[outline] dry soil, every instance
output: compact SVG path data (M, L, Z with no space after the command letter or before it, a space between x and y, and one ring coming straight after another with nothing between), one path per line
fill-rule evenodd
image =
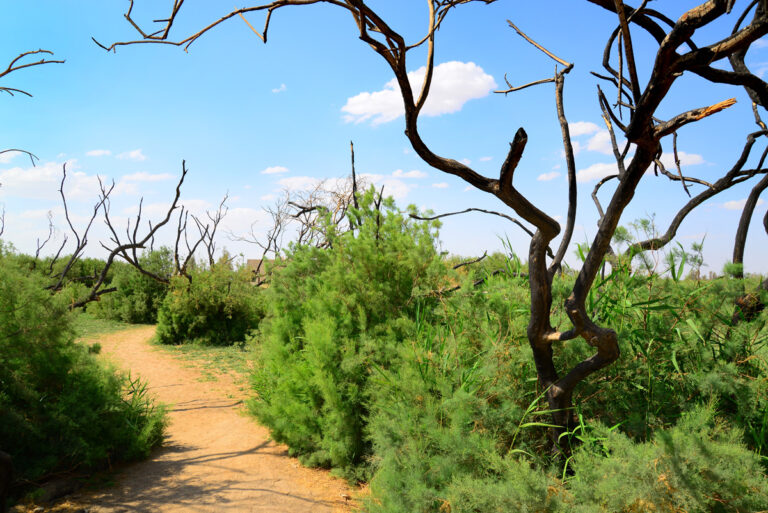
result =
M99 339L104 357L112 360L117 366L146 381L152 393L169 408L169 424L165 443L149 460L128 466L118 472L115 478L115 486L81 495L78 501L93 513L142 512L172 513L191 512L311 512L324 513L352 511L355 502L345 482L321 470L304 468L288 454L286 447L270 440L268 430L243 413L244 394L231 375L221 374L211 380L210 374L175 355L148 344L154 333L154 327L142 327L105 335Z

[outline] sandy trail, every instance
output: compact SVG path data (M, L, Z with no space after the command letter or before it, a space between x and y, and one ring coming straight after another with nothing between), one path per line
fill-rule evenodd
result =
M115 487L88 493L83 499L92 513L139 512L274 512L345 512L351 510L351 502L345 498L352 493L343 481L332 477L325 471L305 468L287 454L287 448L270 440L268 430L242 414L244 394L228 375L218 375L216 381L211 381L198 369L147 343L154 333L154 327L141 327L99 337L103 355L148 383L151 392L162 402L169 405L169 425L164 446L147 461L128 466L117 474Z

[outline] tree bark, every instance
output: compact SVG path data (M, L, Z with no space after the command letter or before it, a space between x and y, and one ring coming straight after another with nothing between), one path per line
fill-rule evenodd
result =
M736 234L732 261L736 264L743 264L744 251L749 227L756 206L760 195L768 186L768 175L765 175L755 186L750 193L743 209ZM735 276L737 278L743 278L743 267Z

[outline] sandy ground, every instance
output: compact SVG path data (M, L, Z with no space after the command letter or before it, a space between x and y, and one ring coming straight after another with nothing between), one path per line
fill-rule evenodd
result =
M114 487L81 495L80 501L91 513L138 512L170 513L175 512L351 512L355 501L348 498L353 494L343 480L332 477L325 471L305 468L287 454L287 448L270 440L268 430L243 414L244 394L228 375L217 375L215 381L188 362L147 344L154 333L154 327L141 327L103 336L99 340L104 356L147 382L152 393L169 407L169 425L164 445L149 460L125 467L116 475Z

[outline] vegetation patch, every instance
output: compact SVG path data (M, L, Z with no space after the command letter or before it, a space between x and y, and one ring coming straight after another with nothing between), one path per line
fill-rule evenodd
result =
M164 425L163 411L147 393L146 385L139 380L119 373L93 357L87 346L75 342L76 331L65 295L51 295L45 288L45 281L38 275L28 273L19 265L15 254L3 248L0 254L0 363L0 445L13 459L19 481L39 481L58 471L100 468L112 463L143 458L162 440Z

